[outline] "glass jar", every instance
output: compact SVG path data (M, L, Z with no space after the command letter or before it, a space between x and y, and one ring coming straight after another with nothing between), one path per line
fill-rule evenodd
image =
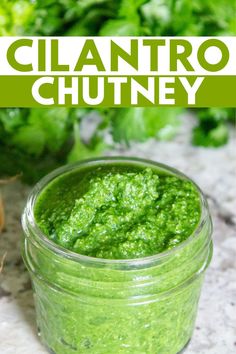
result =
M204 274L212 255L212 225L206 200L198 187L201 204L201 219L193 234L173 249L145 258L118 260L95 258L74 253L59 246L48 239L37 226L34 216L34 206L41 191L54 179L63 174L76 169L78 173L88 166L96 167L106 164L123 164L150 168L189 180L186 176L176 170L162 164L135 158L112 157L84 161L58 169L41 180L32 191L23 214L22 222L25 236L24 240L23 255L24 261L30 273L35 294L37 322L41 339L51 353L62 354L164 354L175 354L184 349L192 336Z

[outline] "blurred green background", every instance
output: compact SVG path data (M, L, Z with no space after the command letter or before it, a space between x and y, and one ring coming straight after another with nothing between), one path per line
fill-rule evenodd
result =
M150 138L155 138L159 140L170 140L176 135L181 124L181 116L185 110L177 108L129 108L93 110L89 109L45 108L41 109L0 109L0 176L6 176L21 173L23 180L29 183L33 183L49 171L61 164L84 158L100 155L113 148L114 144L130 145L134 141L142 142ZM56 35L85 36L99 35L104 36L214 36L236 35L236 0L91 0L30 0L1 0L0 9L0 36L33 35L52 36ZM207 147L218 147L226 144L229 138L229 132L235 123L235 109L206 108L195 110L196 120L196 126L192 132L192 144ZM85 136L82 131L89 131ZM110 139L105 139L109 133Z

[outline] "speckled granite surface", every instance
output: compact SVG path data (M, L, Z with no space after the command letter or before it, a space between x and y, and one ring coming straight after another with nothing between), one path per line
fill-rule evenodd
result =
M189 117L183 126L181 134L174 141L167 143L151 141L133 146L128 152L117 149L116 154L137 156L144 157L166 163L178 168L191 177L198 183L208 197L214 225L214 257L207 274L200 302L196 327L193 338L185 354L236 354L236 137L232 135L230 143L225 147L218 149L193 148L189 142L192 121ZM47 353L41 345L36 335L33 297L28 275L23 265L20 255L21 229L19 218L30 188L17 184L5 187L3 191L7 217L7 229L0 237L0 260L6 251L6 255L3 271L0 277L0 354L33 354Z

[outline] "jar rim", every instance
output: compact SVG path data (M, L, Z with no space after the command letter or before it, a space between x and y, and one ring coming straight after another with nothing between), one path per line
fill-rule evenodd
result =
M34 236L36 243L40 243L57 255L71 260L77 262L92 263L99 266L117 265L118 266L133 265L138 266L150 264L154 262L160 261L176 254L199 236L203 227L209 218L208 203L203 193L197 184L190 178L178 170L168 165L151 160L137 157L111 156L103 157L81 160L77 162L60 167L51 172L41 179L33 188L27 200L25 208L22 217L22 226L26 236ZM140 163L140 166L153 167L191 182L195 187L199 194L201 210L200 219L193 232L188 238L172 248L153 255L144 257L127 259L109 259L89 256L77 253L67 249L57 244L48 238L39 227L34 216L34 209L36 201L39 195L47 185L49 183L54 179L59 176L81 167L82 168L91 166L103 163L108 165L110 164L119 163L119 162L136 165Z

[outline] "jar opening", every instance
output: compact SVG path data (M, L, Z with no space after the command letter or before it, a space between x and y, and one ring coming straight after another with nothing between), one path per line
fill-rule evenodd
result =
M58 255L76 262L83 262L96 264L98 266L105 266L114 265L123 267L133 265L140 266L150 264L154 262L163 261L169 257L177 253L198 237L203 227L209 218L208 208L206 200L199 187L189 178L182 173L175 169L163 164L139 158L133 158L121 157L106 157L82 161L74 164L64 166L54 171L42 179L33 189L28 199L22 220L24 230L27 236L32 235L34 236L34 242L39 243ZM88 256L74 252L63 247L52 241L44 234L35 220L34 211L35 205L38 197L47 184L59 176L81 168L97 166L102 163L108 166L111 164L117 164L138 165L141 167L146 167L155 168L169 175L173 175L191 182L195 187L199 194L201 210L200 219L195 229L189 237L174 247L159 253L141 258L121 259L111 259Z

